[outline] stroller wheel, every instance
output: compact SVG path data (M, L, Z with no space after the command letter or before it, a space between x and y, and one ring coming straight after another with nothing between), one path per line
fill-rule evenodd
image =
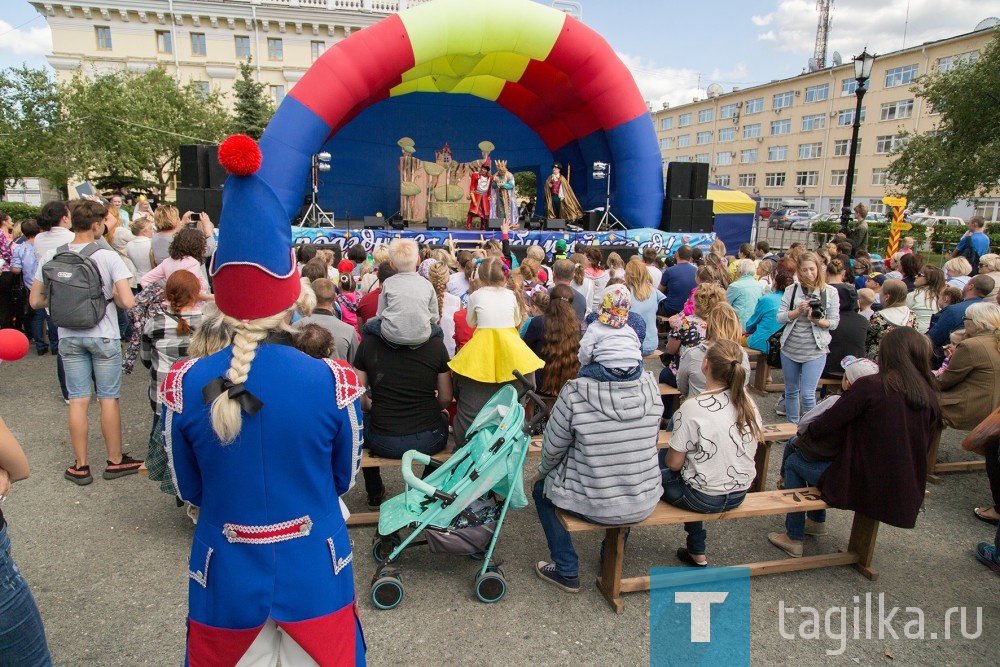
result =
M493 603L497 602L503 598L506 592L506 583L502 574L488 571L484 574L476 576L475 588L477 597L484 603Z
M399 537L395 534L385 536L376 536L373 541L372 552L373 557L376 562L381 564L389 557L392 552L400 543Z
M394 576L385 576L378 579L372 584L371 591L371 598L375 606L380 609L385 610L393 609L401 603L404 594L402 585L400 579Z

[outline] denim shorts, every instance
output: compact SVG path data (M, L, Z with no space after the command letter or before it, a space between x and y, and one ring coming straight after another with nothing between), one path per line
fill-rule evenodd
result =
M91 381L96 385L96 394L99 399L116 399L120 397L122 374L122 356L120 340L105 338L81 337L66 337L59 340L59 353L64 365L69 399L91 397Z

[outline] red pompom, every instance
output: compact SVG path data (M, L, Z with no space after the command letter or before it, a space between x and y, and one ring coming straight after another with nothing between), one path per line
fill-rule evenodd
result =
M230 174L238 176L248 176L257 172L261 165L262 155L258 145L253 139L246 135L238 134L228 137L220 146L218 152L218 161L226 170Z
M21 359L26 355L29 349L29 342L26 336L20 331L13 329L2 329L0 332L0 361L15 361Z

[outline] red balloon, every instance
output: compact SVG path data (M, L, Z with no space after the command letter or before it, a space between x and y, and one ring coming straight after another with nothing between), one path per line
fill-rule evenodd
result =
M26 336L21 332L15 329L0 329L0 361L15 361L24 357L27 353L29 349L29 342Z

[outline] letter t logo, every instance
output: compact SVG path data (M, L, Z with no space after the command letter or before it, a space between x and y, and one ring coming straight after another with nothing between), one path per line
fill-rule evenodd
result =
M728 596L728 592L675 592L674 599L675 604L691 604L691 621L690 634L692 643L711 643L711 604L724 602Z

